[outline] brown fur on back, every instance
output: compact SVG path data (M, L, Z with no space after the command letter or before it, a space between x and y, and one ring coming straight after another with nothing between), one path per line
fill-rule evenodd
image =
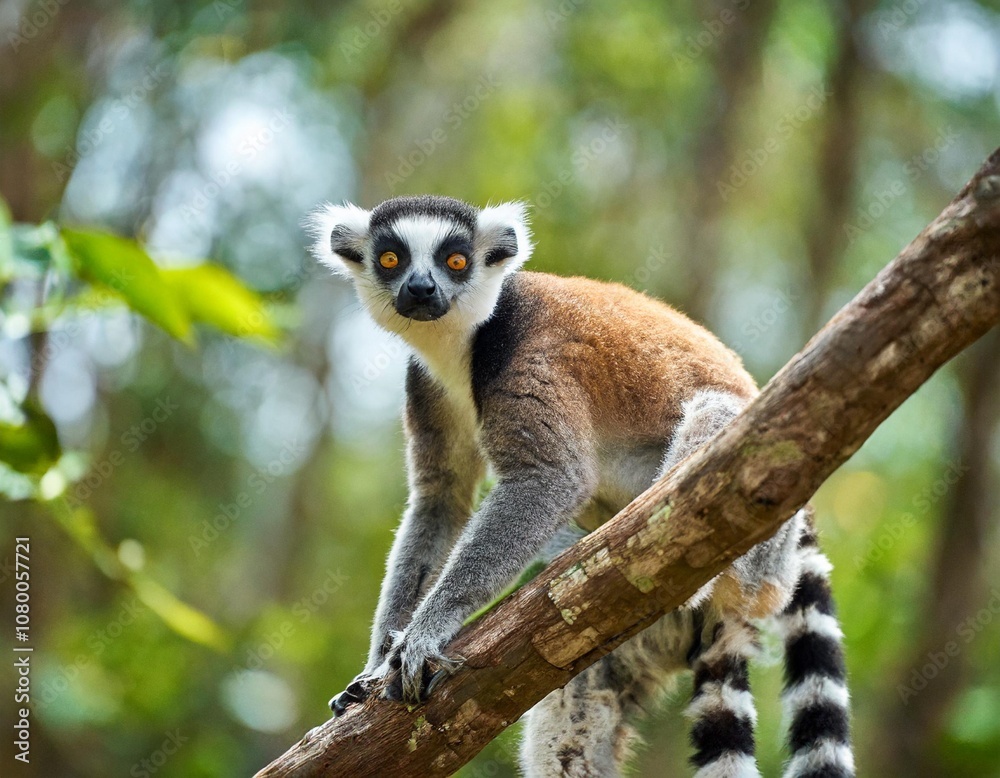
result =
M668 305L619 284L522 271L508 281L528 304L532 319L517 350L524 355L544 355L554 372L572 376L588 396L594 430L637 441L668 439L681 414L681 404L698 390L715 389L750 399L757 391L755 383L743 367L739 357L704 328Z

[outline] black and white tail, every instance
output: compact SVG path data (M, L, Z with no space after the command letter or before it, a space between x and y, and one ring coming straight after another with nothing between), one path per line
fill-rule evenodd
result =
M783 778L853 778L855 771L849 728L849 698L842 641L843 635L836 617L829 577L832 566L818 546L815 534L808 529L800 540L802 571L791 602L777 619L785 641L785 687L782 697L789 722L789 742L791 757Z
M692 720L691 737L695 750L692 761L697 768L696 778L759 778L760 774L756 766L754 732L757 716L749 685L748 662L757 649L758 635L756 628L745 622L727 619L716 623L710 645L694 662L694 695L685 715Z

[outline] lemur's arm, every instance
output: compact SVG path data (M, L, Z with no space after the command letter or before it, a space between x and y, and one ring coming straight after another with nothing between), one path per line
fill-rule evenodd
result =
M465 619L500 593L539 552L560 526L575 517L592 495L596 484L595 459L581 420L568 418L564 398L546 396L545 388L525 393L507 391L484 407L482 436L491 460L498 473L498 483L462 533L436 583L421 602L389 658L393 671L386 696L418 703L424 696L435 672L454 664L440 653L446 643L456 634Z
M409 503L390 551L374 621L368 658L364 671L331 703L338 714L348 705L365 699L374 680L384 674L387 668L382 666L395 634L405 629L418 602L432 584L463 525L471 514L476 488L484 473L484 463L476 447L474 431L460 428L460 417L452 411L440 389L431 382L422 368L411 362L407 375L404 423L407 435L407 453L410 488Z

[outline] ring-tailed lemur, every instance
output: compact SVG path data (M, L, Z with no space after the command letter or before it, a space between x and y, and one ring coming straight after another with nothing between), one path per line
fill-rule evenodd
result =
M518 270L533 251L523 206L514 203L478 209L448 197L391 198L370 212L352 205L322 207L311 219L318 259L353 280L359 298L379 326L400 336L414 349L406 377L405 428L408 440L410 501L389 556L365 668L330 704L338 715L380 687L389 698L419 703L455 662L442 652L467 617L495 597L523 568L555 543L569 544L567 526L595 529L735 417L758 390L737 356L701 326L660 302L622 286ZM618 774L629 749L630 723L670 675L692 668L695 692L689 707L698 776L755 776L753 701L749 691L747 663L757 643L756 620L774 615L784 630L791 757L785 776L840 778L854 775L841 637L828 582L829 564L818 548L809 513L805 509L702 589L685 607L667 615L541 701L528 714L521 761L527 776L608 776ZM497 484L474 513L474 496L488 464L496 472Z

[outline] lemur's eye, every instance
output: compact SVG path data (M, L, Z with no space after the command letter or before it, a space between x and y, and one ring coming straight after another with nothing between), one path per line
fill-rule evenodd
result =
M467 260L465 256L459 253L454 253L449 256L446 261L449 268L455 271L460 271L465 269L467 265Z
M394 252L388 251L381 254L379 261L381 266L384 268L389 269L396 267L399 261L397 256Z

